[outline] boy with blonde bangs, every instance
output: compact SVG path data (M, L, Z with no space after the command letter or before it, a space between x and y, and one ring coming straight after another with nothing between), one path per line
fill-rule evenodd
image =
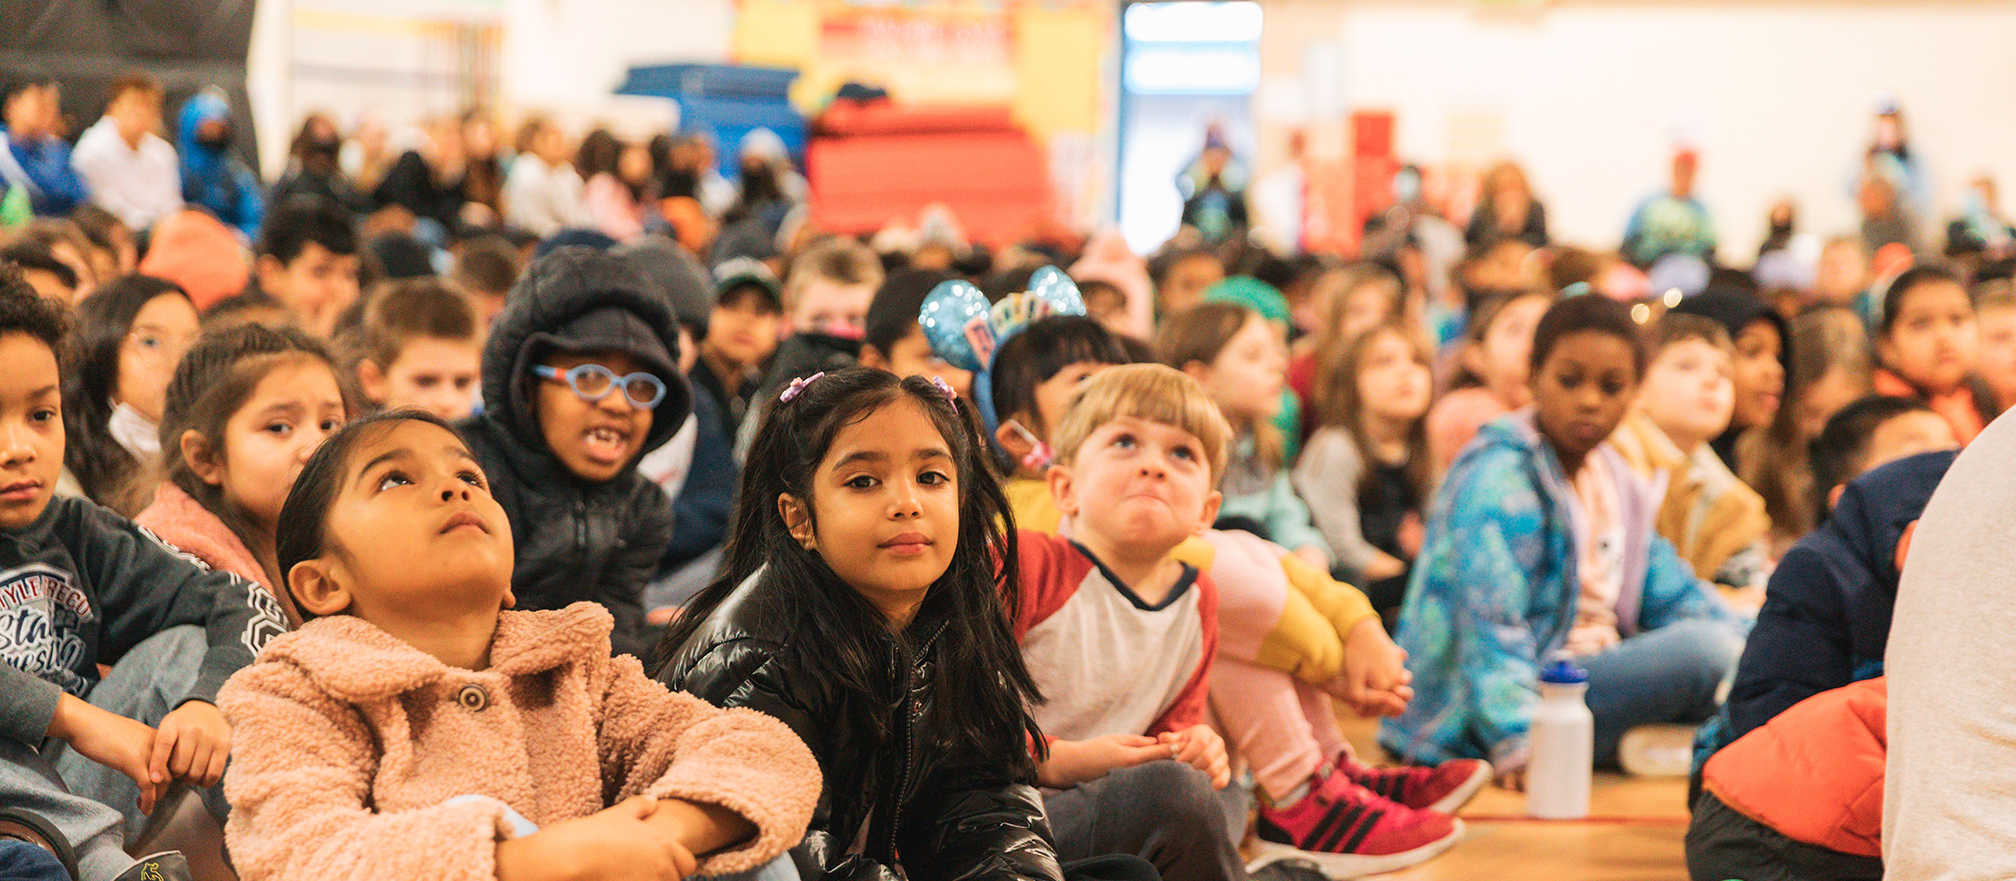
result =
M1057 429L1058 459L1049 472L1049 485L1061 511L1073 523L1071 540L1029 530L1018 535L1023 580L1014 625L1029 671L1049 701L1030 710L1051 743L1037 775L1052 792L1045 799L1060 857L1069 860L1107 853L1133 853L1149 859L1167 881L1224 881L1245 878L1245 870L1213 793L1231 779L1223 740L1204 722L1210 659L1217 642L1216 588L1198 569L1175 559L1174 548L1211 526L1221 498L1214 488L1225 462L1231 430L1196 381L1158 364L1111 367L1087 383L1084 394Z
M1098 372L1054 430L1057 460L1048 473L1049 487L1071 538L1020 532L1023 591L1015 623L1029 669L1050 702L1031 711L1053 742L1039 773L1042 784L1063 790L1045 800L1062 854L1130 852L1149 858L1168 879L1244 878L1248 870L1285 857L1335 862L1338 877L1396 868L1431 857L1455 841L1462 827L1440 813L1403 807L1366 789L1361 776L1389 777L1395 799L1423 794L1437 801L1454 790L1425 791L1434 768L1381 773L1355 763L1341 740L1324 745L1320 730L1300 752L1282 747L1295 738L1273 735L1264 755L1307 785L1280 787L1263 811L1261 855L1243 867L1204 777L1220 789L1230 780L1225 742L1203 719L1220 644L1219 603L1240 622L1225 638L1242 644L1221 665L1266 655L1256 622L1283 617L1282 600L1310 600L1285 583L1261 588L1259 581L1283 581L1283 550L1254 538L1250 548L1211 528L1221 497L1214 489L1226 466L1232 430L1197 380L1160 365L1123 365ZM1263 728L1295 728L1272 703L1246 700L1242 724L1226 726L1252 760L1261 751L1248 737ZM1164 815L1115 824L1113 817L1136 817L1140 802L1171 806ZM1319 853L1304 849L1317 826L1336 839ZM1220 598L1213 576L1239 577L1234 595ZM1289 692L1292 673L1276 665L1271 675ZM1405 682L1388 685L1398 706L1405 706ZM1256 608L1273 598L1271 615Z

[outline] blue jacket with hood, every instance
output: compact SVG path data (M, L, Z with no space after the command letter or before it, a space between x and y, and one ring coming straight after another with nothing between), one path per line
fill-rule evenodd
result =
M1457 758L1485 758L1502 767L1523 767L1528 751L1527 732L1537 698L1538 669L1563 647L1575 619L1580 587L1576 536L1580 511L1553 447L1540 436L1529 408L1486 425L1451 467L1432 504L1423 548L1415 563L1395 638L1407 654L1416 695L1403 715L1383 721L1379 740L1387 749L1416 763L1437 763ZM1604 458L1618 480L1625 533L1623 589L1617 603L1618 630L1626 637L1692 618L1732 619L1733 615L1653 528L1659 497L1632 472L1615 450L1605 443L1590 454Z
M183 106L179 119L177 150L181 161L183 197L186 202L206 209L226 224L239 230L250 240L257 240L265 212L262 184L257 174L230 151L230 147L206 144L198 139L198 130L204 122L214 120L232 124L230 106L221 94L207 90L191 97Z

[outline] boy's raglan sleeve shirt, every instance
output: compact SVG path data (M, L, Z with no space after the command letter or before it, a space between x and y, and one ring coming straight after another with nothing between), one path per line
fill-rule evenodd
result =
M1218 640L1216 611L1218 604L1216 587L1208 574L1199 571L1191 592L1195 600L1185 599L1197 603L1202 630L1203 643L1198 663L1193 674L1168 708L1144 733L1153 736L1166 732L1178 732L1204 723L1209 694L1210 663L1216 652Z
M1071 564L1076 553L1065 539L1028 529L1019 529L1017 539L1020 578L1017 607L1010 610L1016 638L1019 642L1031 629L1060 610L1080 586L1086 565L1082 563L1074 569Z
M266 642L287 630L284 614L273 597L232 574L213 570L162 541L147 530L87 501L57 500L70 506L57 521L58 539L68 545L83 578L87 580L103 621L100 658L116 659L138 643L172 626L193 625L205 628L209 646L190 692L182 699L215 702L218 691L231 675L249 664Z

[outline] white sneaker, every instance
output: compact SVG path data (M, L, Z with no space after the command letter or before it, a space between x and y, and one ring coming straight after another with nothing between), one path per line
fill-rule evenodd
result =
M1619 744L1619 764L1627 774L1645 777L1686 777L1691 773L1696 726L1676 724L1649 724L1635 727L1626 732Z

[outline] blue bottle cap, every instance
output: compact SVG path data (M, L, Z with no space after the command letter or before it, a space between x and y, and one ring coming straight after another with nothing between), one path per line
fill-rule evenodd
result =
M1543 668L1539 678L1543 682L1553 684L1585 684L1588 680L1588 673L1566 659L1555 661Z

